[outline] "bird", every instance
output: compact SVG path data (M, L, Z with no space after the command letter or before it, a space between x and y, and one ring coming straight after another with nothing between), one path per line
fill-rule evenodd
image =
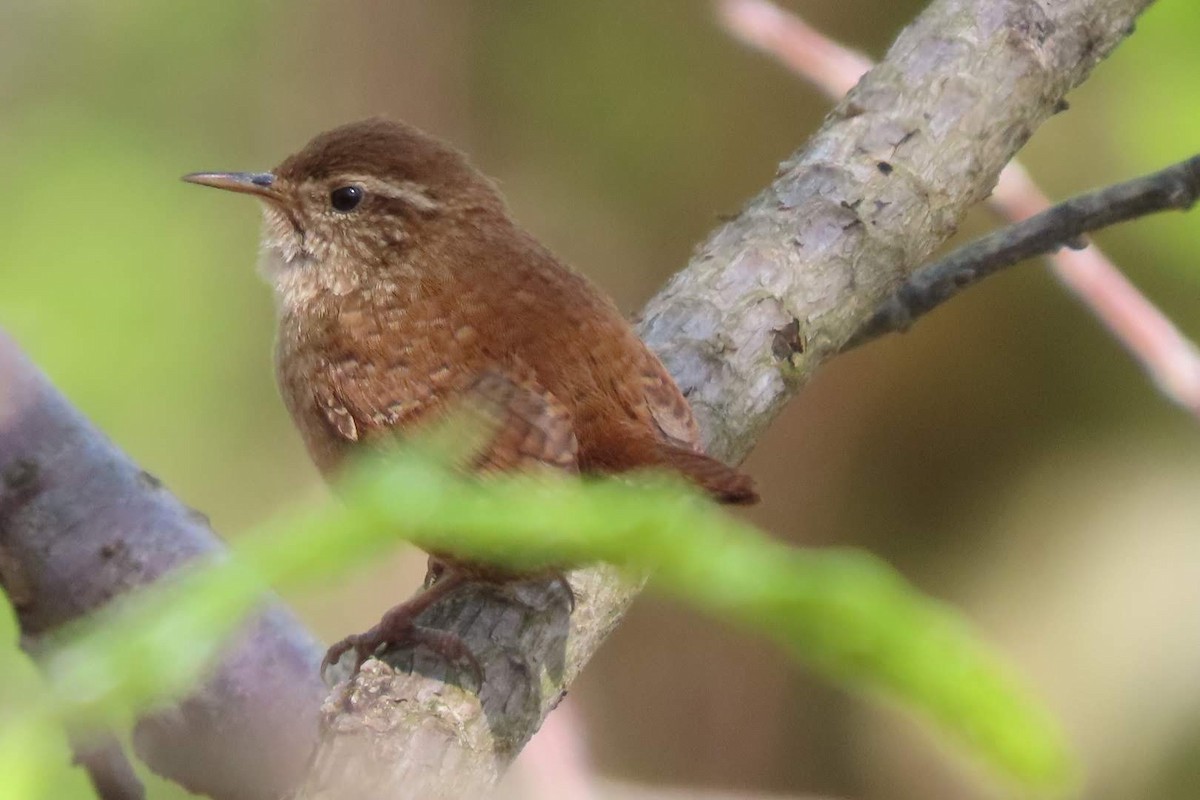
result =
M269 172L200 172L183 176L190 183L251 195L261 201L263 220L258 271L273 290L276 312L275 372L281 397L317 469L332 482L356 454L411 435L465 402L486 409L495 423L471 468L481 474L548 469L571 475L610 475L655 468L678 473L722 503L745 504L759 499L751 477L702 452L696 420L684 394L612 300L581 273L568 266L514 220L497 186L454 147L406 122L378 117L346 124L320 134ZM355 651L354 672L384 645L427 645L446 657L478 661L455 635L419 626L418 615L468 582L520 580L524 577L443 553L430 553L430 576L423 591L390 609L373 628L331 645L321 666L322 674L348 651Z

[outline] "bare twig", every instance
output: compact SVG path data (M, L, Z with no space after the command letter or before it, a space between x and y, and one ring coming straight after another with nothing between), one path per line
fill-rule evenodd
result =
M1200 351L1161 310L1135 287L1097 245L1089 244L1081 249L1067 249L1051 255L1049 261L1058 279L1084 303L1141 365L1148 376L1166 397L1200 417ZM1022 221L1050 207L1050 203L1020 165L1013 161L1006 169L989 203L1008 219Z
M784 10L769 0L719 0L717 7L720 21L729 32L744 43L772 56L798 75L805 78L835 101L845 95L874 64L867 56L844 46L821 33L798 15Z
M107 734L102 737L85 742L78 740L72 742L72 748L75 754L75 762L87 772L98 800L145 800L145 790L117 739Z
M1187 210L1200 198L1200 155L1155 173L1078 196L1063 202L1031 218L984 237L956 250L946 257L914 273L879 309L846 345L850 348L888 332L905 330L919 317L986 277L1031 257L1050 253L1063 247L1080 246L1083 234L1124 221L1167 210ZM1189 386L1175 387L1190 394L1194 401L1193 409L1200 411L1200 368L1190 374ZM1163 346L1162 337L1155 337L1156 332L1133 330L1130 334L1148 340L1142 346ZM1189 354L1194 360L1198 357L1193 347Z
M144 800L146 790L131 764L119 739L109 730L67 730L75 764L85 771L99 800ZM15 468L10 466L0 480L0 542L6 537L5 522L36 494L35 473L26 461ZM22 582L24 568L16 559L8 558L0 569L0 583L14 604L28 605L33 599L30 586ZM36 661L41 661L43 639L23 633L20 638L21 648ZM2 418L4 393L0 391L0 418ZM10 377L5 370L0 369L0 380ZM8 550L0 548L0 553L8 554ZM14 475L18 483L14 492Z
M1090 245L1082 249L1055 253L1048 260L1057 279L1081 300L1141 365L1162 392L1179 405L1200 415L1200 352L1158 308L1143 295L1097 247ZM744 43L766 52L836 100L848 91L871 65L869 60L824 36L796 14L783 10L769 0L718 0L718 10L724 26ZM1019 163L1013 160L1002 172L988 203L1004 218L1017 223L1049 208L1050 202Z

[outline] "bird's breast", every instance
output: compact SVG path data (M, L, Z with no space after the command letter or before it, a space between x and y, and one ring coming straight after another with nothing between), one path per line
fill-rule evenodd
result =
M482 366L481 350L477 328L440 308L410 298L380 297L353 292L335 299L326 293L319 302L281 313L276 350L276 372L281 394L315 461L325 472L359 443L404 430L442 408Z

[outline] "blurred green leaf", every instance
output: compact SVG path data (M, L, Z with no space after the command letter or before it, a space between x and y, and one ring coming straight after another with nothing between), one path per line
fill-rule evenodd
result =
M855 688L880 693L919 712L1024 787L1062 791L1072 786L1074 769L1054 722L1009 674L1001 659L978 641L951 610L922 596L881 561L859 552L797 550L769 540L674 481L648 474L641 480L577 480L545 476L467 477L420 449L409 447L356 471L344 486L344 503L331 503L278 521L239 541L230 560L199 567L120 601L76 629L44 661L52 691L11 719L0 760L29 762L29 739L11 731L42 729L48 721L99 724L125 720L132 713L180 695L201 676L205 664L269 585L282 588L328 580L392 544L397 529L420 546L524 568L601 560L656 573L656 585L716 615L766 634L828 677Z

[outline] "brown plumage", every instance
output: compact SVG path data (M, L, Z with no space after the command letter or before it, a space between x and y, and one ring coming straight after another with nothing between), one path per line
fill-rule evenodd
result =
M454 149L404 123L375 119L347 125L320 135L270 173L205 173L187 176L189 181L253 194L264 200L262 271L275 290L278 311L277 376L282 396L316 464L328 477L359 447L436 419L451 404L468 398L496 411L499 426L479 465L482 470L556 469L587 473L614 473L657 466L684 474L722 502L743 503L757 499L748 477L700 452L696 425L687 402L667 372L605 295L565 265L511 219L495 186ZM423 640L450 654L465 655L458 646L412 625L414 616L475 572L446 559L441 577L428 591L391 611L375 629L334 646L330 658L354 648L360 663L383 642Z

